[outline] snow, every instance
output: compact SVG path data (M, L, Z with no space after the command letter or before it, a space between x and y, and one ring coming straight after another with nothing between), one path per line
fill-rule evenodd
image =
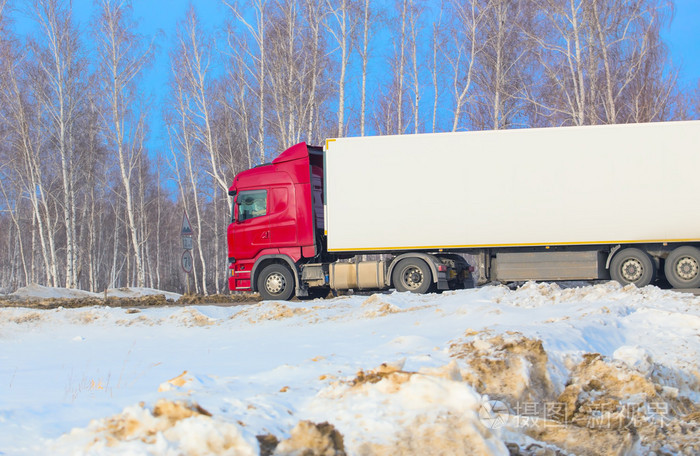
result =
M106 297L127 298L135 298L158 295L163 295L168 300L177 301L182 295L176 293L163 291L144 287L116 288L108 289L102 293L95 293L81 290L52 287L47 287L36 284L31 284L17 290L8 296L29 299L54 299L69 298L75 299L86 298L102 298Z
M105 292L107 297L127 298L134 298L158 295L163 295L168 300L177 301L182 295L172 292L168 292L145 287L131 287L129 288L125 288L109 289Z
M99 294L81 290L52 287L47 287L36 284L32 284L21 288L10 294L10 296L21 298L40 298L44 299L59 298L91 298L100 297Z
M349 296L305 302L263 302L242 306L209 306L126 308L94 307L43 310L15 307L0 308L0 455L71 454L259 454L259 436L270 434L280 441L275 454L293 454L314 445L320 455L342 445L348 454L509 454L509 446L518 445L524 455L528 447L557 448L576 454L613 454L625 449L638 453L657 451L692 454L700 445L696 424L700 397L700 297L654 288L623 287L613 282L565 289L553 284L529 283L514 291L500 285L427 296L399 293ZM569 411L545 416L540 408L550 401L567 405ZM624 425L635 424L635 434L609 424L630 410ZM54 297L63 293L32 287L22 293ZM665 441L652 437L664 425ZM608 426L585 424L606 418ZM158 290L130 290L137 296ZM557 419L556 429L546 426Z

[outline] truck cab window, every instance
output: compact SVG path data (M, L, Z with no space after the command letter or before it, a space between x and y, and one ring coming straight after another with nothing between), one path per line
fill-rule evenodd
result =
M252 191L243 191L239 193L236 200L236 204L238 205L238 214L237 221L241 222L245 220L266 215L267 211L267 190L254 190Z

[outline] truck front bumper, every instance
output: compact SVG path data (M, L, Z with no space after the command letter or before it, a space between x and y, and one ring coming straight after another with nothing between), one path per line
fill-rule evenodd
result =
M229 290L234 291L252 291L251 282L251 265L249 265L238 263L232 263L229 270L230 274L228 281Z

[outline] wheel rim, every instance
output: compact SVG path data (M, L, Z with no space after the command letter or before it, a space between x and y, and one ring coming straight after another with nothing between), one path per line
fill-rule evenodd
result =
M272 273L266 278L265 285L266 290L271 294L280 294L286 287L286 282L285 278L282 274L278 273Z
M402 277L402 281L405 287L412 290L418 289L422 285L424 277L421 269L415 266L409 266L403 270L401 277Z
M700 269L700 266L695 258L688 256L684 256L677 261L675 268L676 273L680 279L688 281L696 278Z
M634 282L638 280L642 277L644 268L640 260L634 258L630 258L621 263L621 275L623 279L629 282Z

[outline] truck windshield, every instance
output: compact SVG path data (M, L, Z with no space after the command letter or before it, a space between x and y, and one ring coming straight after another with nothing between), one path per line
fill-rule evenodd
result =
M243 191L238 193L236 201L238 206L238 214L237 221L242 221L266 215L267 207L267 190L254 190L252 191Z

